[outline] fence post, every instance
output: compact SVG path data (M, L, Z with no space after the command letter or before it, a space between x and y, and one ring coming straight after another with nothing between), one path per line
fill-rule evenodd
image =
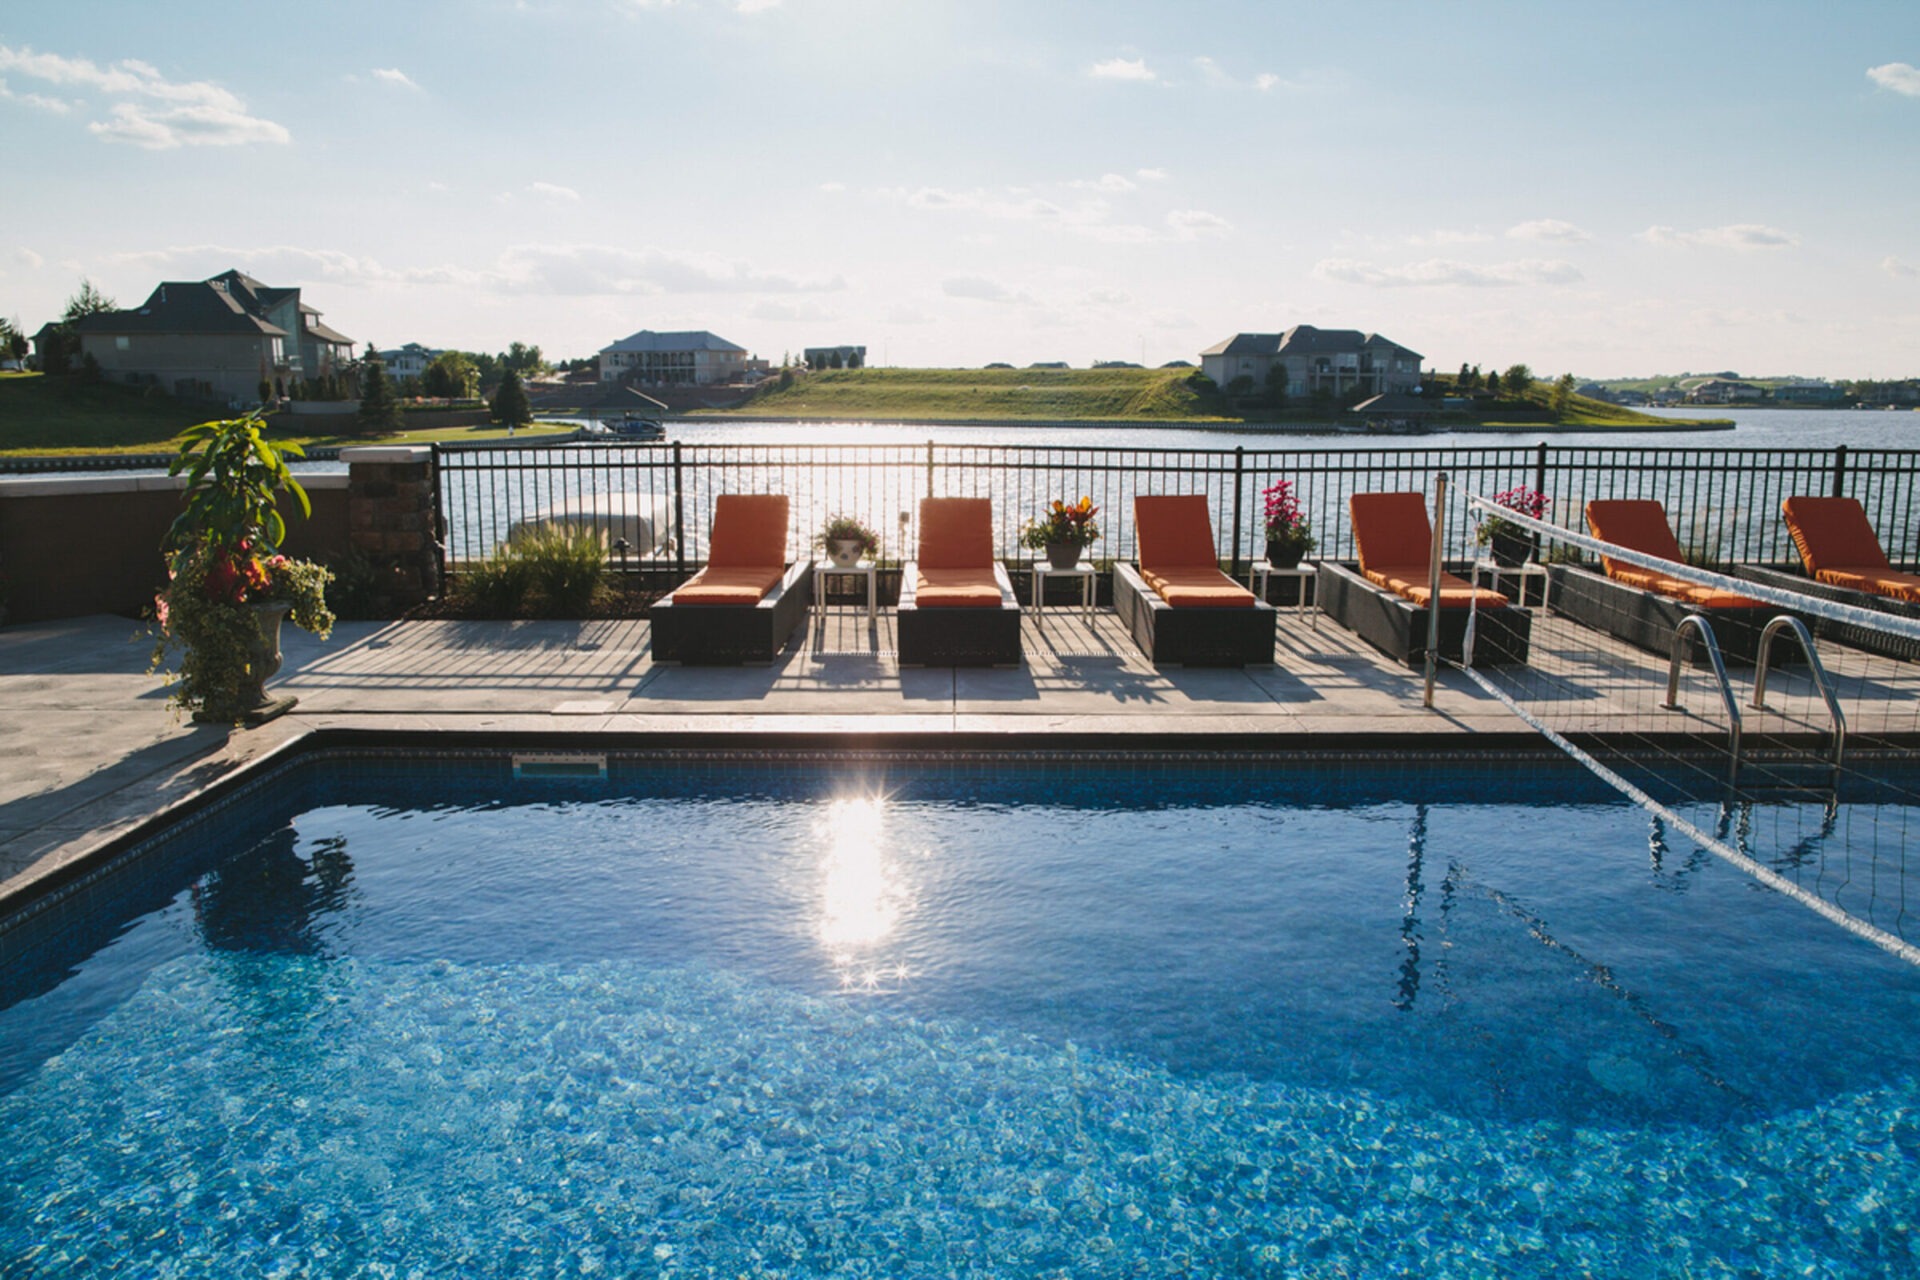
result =
M1437 672L1441 609L1441 579L1448 476L1444 471L1435 473L1433 524L1430 555L1427 640L1424 661L1424 682L1423 707L1432 710Z
M1843 497L1847 463L1848 447L1844 444L1836 446L1831 495L1836 498Z
M935 496L934 480L935 464L934 454L935 444L931 439L926 442L926 490L925 497L930 498Z
M683 582L687 576L687 552L684 516L684 488L682 443L677 440L672 443L673 469L673 499L676 563L676 579Z
M1231 563L1231 576L1238 580L1242 571L1241 551L1244 544L1244 446L1235 446L1233 528L1233 547Z
M1535 462L1533 490L1543 495L1547 492L1546 485L1546 474L1549 445L1545 441L1541 441L1537 447Z
M430 512L437 564L437 580L441 591L446 590L447 576L447 523L443 505L442 452L439 442L432 442L430 446L429 484L431 495Z

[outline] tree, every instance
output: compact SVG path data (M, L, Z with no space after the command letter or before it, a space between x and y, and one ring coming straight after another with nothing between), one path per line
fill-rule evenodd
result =
M358 420L362 430L374 433L397 432L403 428L404 422L398 398L384 365L370 342L360 367L360 404Z
M532 411L518 372L509 368L490 405L492 421L506 423L510 426L526 425L532 422Z
M1504 375L1504 384L1510 395L1523 396L1532 386L1534 379L1530 369L1525 363L1511 365Z
M1570 371L1556 381L1551 397L1551 408L1556 418L1564 416L1567 410L1576 385L1576 379Z
M1486 387L1489 394L1496 397L1500 395L1502 389L1500 375L1497 370L1488 372L1486 380Z
M1277 361L1270 365L1265 376L1266 390L1271 401L1277 406L1284 406L1287 399L1290 380L1290 376L1285 364Z
M463 352L449 350L442 353L425 370L421 380L426 395L449 399L475 396L478 390L479 374L473 362Z
M491 353L466 353L477 371L481 391L497 386L504 372L502 358Z
M100 292L89 279L83 277L79 291L68 299L62 318L69 323L89 315L118 310L117 303Z
M536 376L548 370L540 347L516 341L511 344L508 351L500 357L501 365L524 376Z
M859 369L864 367L864 357L859 351L849 353L846 363L848 369Z
M29 341L18 318L8 320L0 318L0 359L23 360L29 349Z

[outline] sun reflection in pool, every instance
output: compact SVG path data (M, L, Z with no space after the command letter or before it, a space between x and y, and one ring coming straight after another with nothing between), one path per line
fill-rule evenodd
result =
M885 803L883 797L841 798L830 803L823 821L825 839L822 856L822 907L818 927L819 938L833 953L846 987L871 990L905 975L898 966L884 964L868 950L887 939L899 920L902 891L890 874L885 837Z

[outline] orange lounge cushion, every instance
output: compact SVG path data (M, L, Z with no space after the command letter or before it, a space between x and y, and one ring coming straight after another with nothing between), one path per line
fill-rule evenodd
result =
M1177 608L1248 608L1256 606L1256 599L1252 593L1215 568L1163 568L1158 570L1142 569L1142 578L1171 606Z
M1373 570L1401 572L1403 566L1422 565L1417 578L1424 588L1432 547L1432 535L1424 496L1417 491L1353 494L1349 500L1350 521L1362 572L1371 578Z
M1143 572L1193 568L1218 570L1219 558L1211 527L1208 500L1205 495L1137 495L1134 500L1138 562Z
M1815 575L1819 581L1836 586L1870 593L1920 605L1920 574L1906 573L1889 569L1832 567L1818 570Z
M784 566L735 567L710 565L672 593L672 603L704 605L756 605L784 576Z
M721 495L716 497L708 560L709 566L754 568L774 563L785 563L788 528L788 498L784 495Z
M987 570L990 582L994 555L991 500L984 498L926 498L920 504L920 524L917 562L921 569Z
M1596 538L1666 560L1681 562L1683 555L1660 502L1646 499L1596 499L1587 504L1586 517L1589 528ZM1620 570L1648 571L1602 556L1602 564L1608 576L1624 581Z
M996 578L991 570L940 568L920 565L916 574L915 603L920 607L961 607L965 608L1000 607L1003 599Z
M1366 569L1363 574L1369 581L1408 600L1419 607L1427 607L1431 597L1429 570L1425 565ZM1440 577L1440 605L1442 609L1476 606L1482 609L1507 607L1508 598L1494 590L1479 588L1453 574L1443 571Z
M1823 571L1832 569L1855 573L1891 569L1889 561L1860 503L1852 498L1793 496L1783 501L1783 516L1808 572L1825 581Z
M1690 582L1636 566L1621 564L1608 575L1617 582L1705 608L1755 608L1764 607L1760 601L1735 593Z

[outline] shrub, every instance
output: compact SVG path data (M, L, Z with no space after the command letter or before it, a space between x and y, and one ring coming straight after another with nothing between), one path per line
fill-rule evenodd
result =
M610 593L606 548L598 529L549 524L521 540L513 549L527 563L538 616L557 618L581 618Z
M516 547L501 547L484 559L464 567L456 579L454 595L464 607L481 616L491 618L512 618L521 616L531 587L531 565Z

